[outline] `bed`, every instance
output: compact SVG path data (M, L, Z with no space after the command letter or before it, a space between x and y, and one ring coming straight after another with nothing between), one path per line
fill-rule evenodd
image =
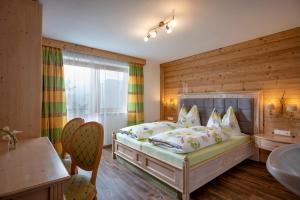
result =
M203 93L183 95L178 96L179 108L183 105L190 107L197 104L202 125L206 124L210 114L214 108L220 113L224 114L229 106L232 106L236 112L237 118L242 132L247 135L241 136L235 136L225 142L207 147L198 151L186 154L177 154L153 145L146 141L142 142L120 133L113 133L112 154L115 159L117 155L122 158L172 187L181 193L183 200L189 200L191 191L192 192L244 160L250 158L255 158L256 150L253 139L251 135L258 133L262 130L262 96L260 91L252 92L231 92Z

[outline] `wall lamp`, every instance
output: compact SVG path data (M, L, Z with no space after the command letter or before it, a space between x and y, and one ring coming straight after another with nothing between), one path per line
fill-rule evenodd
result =
M292 104L289 103L288 105L287 100L285 96L285 89L279 101L280 105L279 112L275 115L278 116L285 117L289 117L291 119L295 119L295 114L298 110L297 104L293 102ZM266 109L269 113L270 116L274 115L272 111L275 109L275 105L272 103L268 103L270 104L266 104Z
M287 112L291 113L290 114L290 118L293 119L294 117L294 111L295 113L298 109L297 110L297 105L295 104L289 104L287 107Z

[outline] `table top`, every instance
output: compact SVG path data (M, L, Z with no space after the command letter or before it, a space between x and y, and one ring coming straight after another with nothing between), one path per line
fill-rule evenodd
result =
M8 196L14 194L41 187L59 182L68 180L70 177L67 171L55 150L50 142L48 138L44 137L39 138L20 140L17 145L17 149L12 151L7 151L7 143L0 143L0 174L1 180L0 185L0 198Z
M277 142L280 142L290 144L300 144L300 136L297 136L293 138L294 137L284 136L277 135L271 134L255 134L254 136L258 138L269 140Z

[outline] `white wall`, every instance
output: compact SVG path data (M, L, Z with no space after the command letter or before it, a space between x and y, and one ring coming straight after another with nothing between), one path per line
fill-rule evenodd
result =
M144 118L145 122L152 122L160 119L160 65L158 62L152 61L148 61L147 59L147 63L144 67Z

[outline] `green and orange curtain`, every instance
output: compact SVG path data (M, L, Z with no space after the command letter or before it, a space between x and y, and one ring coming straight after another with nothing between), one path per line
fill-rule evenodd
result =
M130 63L129 66L129 73L128 94L128 126L143 123L144 121L144 85L143 66L141 66L143 65Z
M42 75L42 87L43 91L42 100L42 136L47 136L50 140L54 146L58 153L61 153L61 133L64 126L66 122L66 103L64 82L63 59L62 50L60 49L46 46L42 46L42 58L43 62L42 69L43 74Z

